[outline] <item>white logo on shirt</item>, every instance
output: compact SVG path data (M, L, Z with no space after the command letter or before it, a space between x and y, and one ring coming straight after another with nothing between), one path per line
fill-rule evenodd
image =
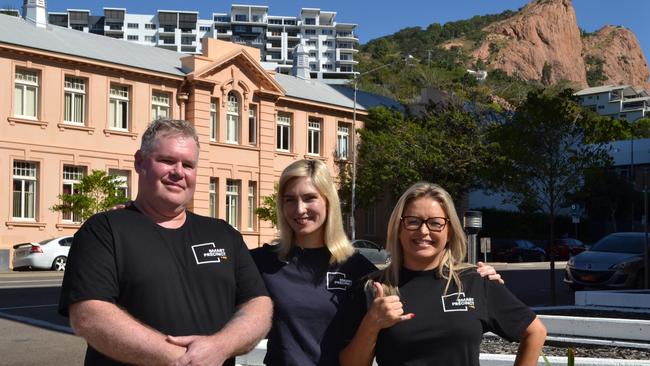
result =
M227 255L224 248L217 248L213 242L208 243L198 244L192 246L193 253L197 264L215 263L219 263L223 260L227 260Z
M475 305L474 298L470 297L465 297L465 292L459 293L454 293L447 295L441 297L444 312L468 311L469 308L474 309Z
M327 289L330 290L336 289L337 290L346 290L352 285L352 281L346 278L346 274L341 272L327 272Z

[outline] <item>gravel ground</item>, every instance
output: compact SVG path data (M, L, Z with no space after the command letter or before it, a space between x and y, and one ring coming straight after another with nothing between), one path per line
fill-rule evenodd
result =
M573 345L575 357L606 358L636 360L650 360L650 349L642 349L621 347L599 346L583 345ZM567 311L567 310L546 309L537 311L538 314L557 315L566 315L592 317L601 317L650 320L650 313L633 313L614 311L607 311L580 309ZM485 336L481 345L481 353L504 354L516 354L519 343L512 343L504 340L498 337L490 336ZM548 356L566 356L569 345L553 345L548 343L543 347L542 354Z
M650 360L650 349L642 349L618 347L612 347L600 346L594 347L582 345L573 346L575 357L603 358L640 360ZM485 336L481 345L481 353L502 354L517 354L518 343L512 343L504 340L498 337L490 336ZM564 346L555 346L545 345L542 350L542 354L548 356L567 356L567 349L570 345Z

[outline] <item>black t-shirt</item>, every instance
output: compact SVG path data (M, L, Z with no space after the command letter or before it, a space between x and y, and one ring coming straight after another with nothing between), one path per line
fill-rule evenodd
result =
M379 365L407 365L411 366L438 365L478 366L481 340L484 332L493 332L508 340L519 340L525 330L535 318L535 314L512 294L505 286L481 277L474 269L467 269L460 274L463 290L459 293L455 285L450 285L447 295L443 295L447 280L438 276L437 270L423 271L411 271L404 268L400 274L399 290L405 313L412 313L416 315L414 319L403 321L379 332L376 348L376 360ZM366 296L361 285L353 289L353 295L345 316L345 339L349 342L366 312Z
M266 245L251 252L274 303L274 314L273 325L268 337L267 352L264 362L270 366L282 365L283 366L338 365L338 355L342 345L342 337L341 308L346 306L352 284L360 278L376 270L375 266L359 253L355 253L345 263L338 265L329 265L330 254L327 248L309 249L295 248L290 254L287 262L279 261L275 246Z
M125 209L106 212L95 215L85 222L75 235L70 251L62 288L58 312L67 317L70 304L85 300L101 300L116 304L138 320L164 334L179 336L213 334L222 328L236 311L236 306L258 296L267 295L263 282L240 234L223 221L196 215L188 211L185 223L179 229L167 229L157 225L132 206ZM86 365L120 365L89 347L86 356ZM224 364L234 366L234 358Z

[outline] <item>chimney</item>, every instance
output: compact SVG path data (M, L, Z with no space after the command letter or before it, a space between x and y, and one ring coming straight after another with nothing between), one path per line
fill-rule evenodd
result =
M309 58L308 53L302 44L298 44L294 49L293 56L293 62L292 75L302 79L310 79Z
M47 25L47 17L46 0L23 0L23 15L25 19L33 23L38 27L45 28Z

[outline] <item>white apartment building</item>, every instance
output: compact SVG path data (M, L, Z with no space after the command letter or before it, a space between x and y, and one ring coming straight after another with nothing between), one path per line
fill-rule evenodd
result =
M262 61L279 72L286 74L291 73L294 60L294 49L301 43L309 54L310 78L333 82L351 77L358 62L354 60L358 39L355 33L356 24L340 23L335 22L336 12L324 11L317 8L302 8L298 16L270 16L268 6L233 4L229 13L212 13L212 19L200 19L197 11L167 10L157 10L156 14L129 14L125 8L103 8L103 15L92 15L89 10L77 9L68 9L64 12L49 12L48 19L50 24L103 35L145 45L155 46L184 53L197 54L202 52L200 39L210 37L258 48L261 52Z
M650 117L650 93L643 89L637 90L631 86L627 85L607 85L595 87L587 88L574 93L579 97L580 104L589 108L601 115L611 117L617 119L625 119L632 122L644 117Z

